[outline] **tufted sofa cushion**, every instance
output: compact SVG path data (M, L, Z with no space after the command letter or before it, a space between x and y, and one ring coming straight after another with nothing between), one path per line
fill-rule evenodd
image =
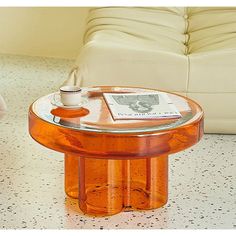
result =
M227 8L212 7L210 8L187 8L188 16L188 33L190 36L189 40L188 45L189 54L222 50L230 50L236 48L236 8L231 7Z
M185 95L198 101L204 107L206 118L206 132L236 133L236 109L231 108L232 100L236 100L236 81L235 77L236 71L236 8L217 7L205 8L152 8L106 7L92 9L88 18L87 28L84 38L84 46L75 64L79 78L74 77L68 80L67 83L81 83L85 86L92 85L123 85L148 87L172 91Z
M89 15L86 34L85 35L85 42L93 40L100 40L112 38L111 43L121 43L130 47L137 48L141 46L145 49L156 50L162 50L166 52L174 52L180 54L184 54L186 50L186 46L183 44L187 41L185 33L187 28L187 22L183 17L186 10L183 8L129 8L109 7L107 8L99 8L91 11Z

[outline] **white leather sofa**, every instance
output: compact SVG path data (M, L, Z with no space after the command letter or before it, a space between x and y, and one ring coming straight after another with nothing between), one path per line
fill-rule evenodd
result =
M176 92L187 96L197 101L203 108L205 112L205 132L212 133L236 133L236 14L236 8L148 8L109 7L91 9L84 38L84 45L72 71L71 75L65 84L79 84L83 86L106 85L123 85L147 87Z

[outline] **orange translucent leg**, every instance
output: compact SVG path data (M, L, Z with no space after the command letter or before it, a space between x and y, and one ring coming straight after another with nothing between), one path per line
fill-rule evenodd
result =
M96 159L79 157L79 204L80 208L84 213L97 216L101 216L112 215L120 212L123 208L123 193L122 170L122 160L112 160Z
M166 204L168 197L168 156L162 156L151 158L128 160L109 160L89 158L86 158L65 154L65 191L68 196L79 199L79 206L84 213L97 216L104 216L116 214L122 211L122 209L128 210L137 209L142 210L158 208Z
M79 165L78 167L79 161L78 156L68 155L70 154L65 154L65 191L68 196L74 198L78 198L78 194L79 180L78 182L79 174Z
M135 209L143 210L148 209L153 209L158 208L166 204L168 197L168 156L158 156L160 157L141 159L123 161L124 190L124 206L126 210Z

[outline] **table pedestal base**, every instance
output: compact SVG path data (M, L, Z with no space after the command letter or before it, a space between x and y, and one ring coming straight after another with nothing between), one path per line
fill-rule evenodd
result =
M71 155L65 154L65 191L67 195L73 198L78 198L80 208L84 213L97 216L104 216L116 214L124 210L145 210L158 208L166 204L168 197L168 156L161 156L153 158L126 160L118 160L98 159L79 157L75 155Z

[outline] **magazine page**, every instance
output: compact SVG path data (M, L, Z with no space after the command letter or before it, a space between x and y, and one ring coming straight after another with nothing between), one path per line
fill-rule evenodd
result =
M104 93L103 95L111 113L113 118L116 120L119 119L158 119L173 118L177 118L181 117L181 115L166 93L162 92L152 92L148 93Z

